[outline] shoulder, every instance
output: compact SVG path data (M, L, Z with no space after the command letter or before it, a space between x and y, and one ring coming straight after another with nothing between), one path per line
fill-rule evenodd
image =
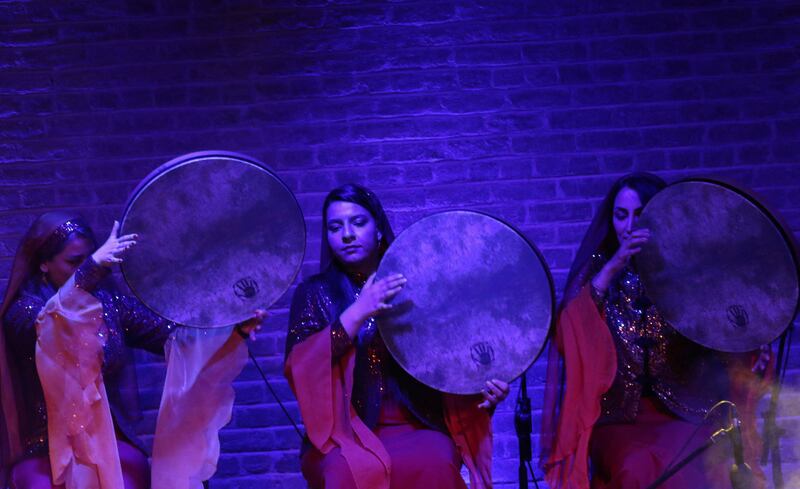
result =
M294 293L294 297L306 297L322 295L326 295L329 289L329 277L324 273L318 273L303 280L297 287Z
M9 309L9 311L13 309L18 310L30 309L34 307L40 308L44 306L46 302L43 298L33 294L25 293L20 293L17 297L12 303Z
M25 291L21 291L9 306L3 317L3 321L9 323L27 322L32 318L36 317L42 309L46 303L45 299L39 296Z

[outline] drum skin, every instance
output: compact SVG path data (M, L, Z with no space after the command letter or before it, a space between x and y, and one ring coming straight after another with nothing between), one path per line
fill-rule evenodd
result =
M399 294L392 299L393 308L378 317L378 326L389 351L401 366L419 381L439 391L456 394L478 394L487 380L496 378L510 383L531 365L542 349L554 314L554 293L549 270L537 249L509 225L482 213L467 211L449 211L428 216L413 224L401 233L387 251L376 274L377 279L401 272L408 280Z
M670 185L653 197L642 212L638 226L649 229L652 235L636 260L647 293L666 321L690 340L712 349L727 352L741 352L753 350L776 339L789 325L795 314L798 302L798 270L792 248L787 236L775 219L749 195L729 185L709 180L687 180Z
M121 226L121 234L138 234L137 244L130 251L122 265L123 276L133 292L150 308L164 317L183 325L206 328L229 326L250 318L256 308L268 308L291 286L301 266L305 249L305 223L298 204L289 189L261 163L249 157L235 153L216 151L189 154L175 159L157 169L140 184L129 199Z

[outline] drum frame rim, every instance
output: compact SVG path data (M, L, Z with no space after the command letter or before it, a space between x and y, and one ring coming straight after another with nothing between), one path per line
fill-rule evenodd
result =
M700 176L694 176L677 180L667 185L664 189L683 183L704 183L716 185L732 192L742 197L757 208L772 224L781 236L788 250L794 265L793 269L797 280L798 286L794 301L795 305L792 316L784 327L782 333L771 340L770 344L786 334L792 326L800 311L800 248L794 236L787 231L788 227L771 211L769 207L756 198L754 191L743 188L737 184L724 179ZM679 329L669 325L684 337L696 344L709 348L683 334ZM743 350L738 353L742 353L753 350ZM728 352L725 350L718 350L711 348L712 350ZM646 205L642 212L646 209Z
M222 150L208 150L193 152L178 156L158 166L139 182L129 195L120 222L119 235L123 234L124 226L132 206L148 186L160 176L193 160L214 157L221 157L240 160L253 165L267 172L288 192L297 208L301 218L304 239L302 241L301 260L292 275L292 279L280 295L270 305L264 305L265 309L272 307L294 284L301 271L306 257L308 229L304 214L295 194L277 174L264 163L250 156L237 152ZM233 326L238 323L214 326L202 326L180 323L164 316L153 308L137 293L135 288L128 279L124 266L120 266L120 271L127 286L131 291L146 307L159 315L182 326L198 329L219 329Z
M548 322L544 340L535 356L525 367L520 374L516 376L508 382L509 384L524 376L545 351L549 341L550 332L555 325L556 309L556 302L555 285L550 268L541 250L516 227L503 219L484 211L468 209L456 209L437 210L415 221L397 234L392 244L411 227L425 219L444 214L454 213L475 214L490 218L506 226L517 235L532 249L539 260L545 273L549 287L550 318ZM469 395L478 394L479 392L466 394L437 389L423 382L406 370L396 359L391 349L387 343L386 347L395 362L410 376L427 387L443 393L457 395ZM376 320L376 325L383 338L379 316ZM392 245L386 250L387 254ZM380 260L383 261L383 255Z

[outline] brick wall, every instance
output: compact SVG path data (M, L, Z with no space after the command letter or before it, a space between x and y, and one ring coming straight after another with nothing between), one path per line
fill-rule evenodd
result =
M481 209L514 223L544 251L559 288L594 207L614 178L632 170L652 170L669 180L695 174L724 176L754 189L785 219L795 236L800 232L800 2L715 0L407 1L264 0L30 1L0 0L0 277L7 278L15 246L32 219L45 209L79 208L104 235L136 183L154 167L180 154L204 149L225 149L254 155L274 167L298 196L311 230L305 275L316 270L320 205L326 190L351 180L374 188L385 204L397 231L431 211L454 208ZM299 487L296 437L250 366L237 383L237 405L233 422L223 433L223 457L212 487ZM297 409L280 374L288 298L274 306L267 327L252 348L297 419ZM499 487L515 487L517 448L512 426L513 402L508 401L496 413L495 476ZM148 413L143 432L151 432L163 367L152 357L141 356L140 383ZM792 431L799 430L798 356L793 354L780 423ZM791 434L783 441L786 472L800 468L792 447L799 439ZM533 367L534 405L539 406L543 362Z

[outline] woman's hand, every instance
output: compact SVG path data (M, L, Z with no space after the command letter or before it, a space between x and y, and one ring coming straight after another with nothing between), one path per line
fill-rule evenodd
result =
M255 332L261 329L263 321L267 316L267 312L262 309L256 309L252 318L240 323L236 327L237 331L243 338L248 339L255 340Z
M98 264L105 267L110 267L116 263L121 263L123 260L121 256L126 250L136 244L135 240L138 236L134 234L126 235L118 237L119 221L114 221L110 234L105 243L96 250L92 255L92 259Z
M508 383L497 379L493 379L486 382L486 387L481 391L485 400L478 404L478 408L480 408L491 412L501 402L508 396L510 389Z
M356 301L345 310L340 317L343 326L351 338L355 337L362 324L368 319L377 315L383 311L391 308L393 306L387 302L401 291L407 280L402 274L395 274L376 281L374 272L367 280Z
M617 251L596 276L592 280L592 285L599 294L605 294L609 286L615 275L621 271L628 263L630 259L641 251L642 247L650 239L650 231L645 228L640 228L624 235Z
M614 271L618 272L631 260L629 259L641 251L642 247L649 239L650 235L650 231L645 228L640 228L624 235L621 243L618 249L609 262L614 267Z

